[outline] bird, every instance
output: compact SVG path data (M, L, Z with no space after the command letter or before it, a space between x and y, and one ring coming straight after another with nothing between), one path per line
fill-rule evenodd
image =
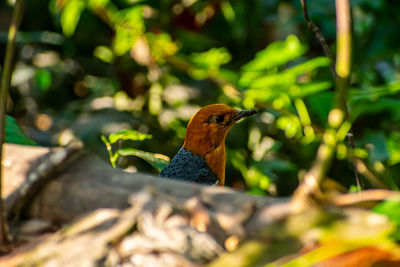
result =
M225 166L226 162L225 141L228 132L235 123L243 118L251 116L257 113L255 109L247 110L238 110L224 104L212 104L202 108L192 117L187 126L186 131L184 144L166 167L160 172L159 176L167 178L181 180L203 184L213 185L217 184L223 186L225 183Z

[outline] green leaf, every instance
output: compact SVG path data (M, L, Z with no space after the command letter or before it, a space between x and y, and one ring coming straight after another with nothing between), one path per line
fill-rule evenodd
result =
M289 35L285 41L278 41L273 43L263 50L257 53L255 58L247 64L243 66L243 70L248 71L263 70L277 66L283 65L289 61L295 59L306 52L307 49L306 46L302 45L297 37L293 35Z
M104 8L108 5L110 1L108 0L88 0L87 3L88 7L92 9L99 9Z
M177 51L178 49L178 45L174 42L169 34L165 33L160 33L156 34L151 32L147 33L146 34L146 35L152 56L157 62L161 63L165 63L165 59L166 57L174 55Z
M257 188L263 190L267 190L271 183L270 181L270 177L265 174L263 169L261 167L254 165L250 165L247 169L247 165L242 173L243 176L247 186L250 188Z
M163 169L169 164L169 160L167 156L159 154L156 154L139 150L132 148L125 148L117 151L118 154L122 156L136 156L144 160L153 166L159 172Z
M63 32L66 36L72 36L74 33L81 14L85 6L84 1L78 0L71 0L67 1L61 14L60 21Z
M329 66L329 59L325 57L316 57L305 62L297 65L286 70L285 69L285 73L289 73L295 76L297 76L314 70L321 67Z
M400 199L390 199L392 200L387 200L379 204L373 208L373 211L377 213L386 215L389 219L391 221L397 226L396 230L392 233L392 237L396 239L396 240L400 240L400 211L399 213L400 207Z
M293 97L297 97L295 96L303 97L320 92L326 90L327 90L332 87L332 83L329 81L316 81L312 82L303 84L299 84L300 89L298 93L298 95L294 93L289 94Z
M112 19L115 24L115 29L116 33L113 45L115 53L120 56L129 51L135 43L138 37L143 34L145 28L143 16L143 7L140 5L135 5L135 6L121 10L114 15Z
M116 165L116 159L114 160L115 155L117 155L118 158L118 154L115 154L113 153L111 145L108 140L104 135L101 135L101 139L106 146L107 152L108 150L109 158L110 162L115 169Z
M252 88L266 88L266 87L271 90L272 88L280 86L283 89L288 86L295 83L296 81L296 76L290 74L280 73L279 74L275 74L265 75L261 77L255 78L248 85Z
M300 138L302 135L302 126L298 116L290 114L283 116L279 117L276 123L277 127L280 129L284 130L285 132L286 137L291 138L296 137Z
M379 204L373 208L373 211L377 213L386 215L392 221L399 225L400 225L400 211L399 213L400 207L400 199L390 199L392 200L387 200Z
M257 102L273 102L273 107L277 109L281 109L290 105L290 99L295 98L302 98L328 89L332 87L332 81L328 80L320 81L309 81L309 73L321 67L329 66L329 60L324 57L317 57L281 71L278 67L300 56L306 51L306 47L300 44L299 40L294 36L290 36L283 42L275 42L262 51L256 54L255 59L242 67L239 85L246 88L244 102L252 103ZM305 81L304 77L308 78Z
M19 126L15 120L15 119L7 115L6 116L5 121L6 133L5 140L8 144L9 143L24 145L28 145L37 146L37 144L31 139L24 134Z
M263 50L257 53L254 59L242 67L242 76L239 82L241 86L245 87L252 83L253 79L260 77L265 76L266 72L271 69L285 64L291 60L293 60L305 53L307 49L306 46L301 44L297 37L293 35L289 35L285 41L279 41L273 43Z
M209 69L219 69L220 66L227 63L231 60L231 56L227 49L223 47L221 48L213 48L205 52L199 53L192 53L190 56L190 60L200 68Z
M390 137L386 139L386 146L389 152L390 156L388 163L389 165L393 165L399 163L400 161L400 133L398 132L391 132Z
M140 141L153 138L152 137L152 135L147 134L139 132L139 131L129 129L125 129L116 133L110 134L109 138L108 138L111 144L113 144L117 142L119 140L127 140Z
M224 16L226 20L232 23L234 22L235 18L235 12L230 2L228 1L222 1L221 4L221 9Z
M112 50L109 48L105 46L97 46L94 51L94 56L105 62L110 63L112 63L114 59L114 55Z

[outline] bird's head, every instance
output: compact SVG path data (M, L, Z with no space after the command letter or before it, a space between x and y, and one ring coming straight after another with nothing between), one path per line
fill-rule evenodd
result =
M224 149L224 144L225 138L228 132L233 125L242 118L250 116L258 112L254 110L237 110L226 105L222 104L212 104L214 105L209 105L202 108L192 117L187 126L185 139L184 148L194 153L204 157L209 153L220 147Z

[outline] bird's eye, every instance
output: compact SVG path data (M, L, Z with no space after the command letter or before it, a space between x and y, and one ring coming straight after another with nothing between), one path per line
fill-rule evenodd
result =
M217 115L215 118L216 122L218 123L222 123L224 120L225 119L224 116L220 115Z

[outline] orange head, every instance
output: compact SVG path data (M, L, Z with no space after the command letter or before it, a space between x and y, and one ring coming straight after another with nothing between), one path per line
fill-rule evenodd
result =
M211 170L218 176L220 185L223 185L225 180L225 164L226 160L225 147L225 139L228 132L235 122L236 122L242 118L250 116L257 112L254 110L237 110L226 105L222 104L213 104L202 108L192 117L187 126L185 140L183 147L187 150L195 154L202 156L206 161Z

